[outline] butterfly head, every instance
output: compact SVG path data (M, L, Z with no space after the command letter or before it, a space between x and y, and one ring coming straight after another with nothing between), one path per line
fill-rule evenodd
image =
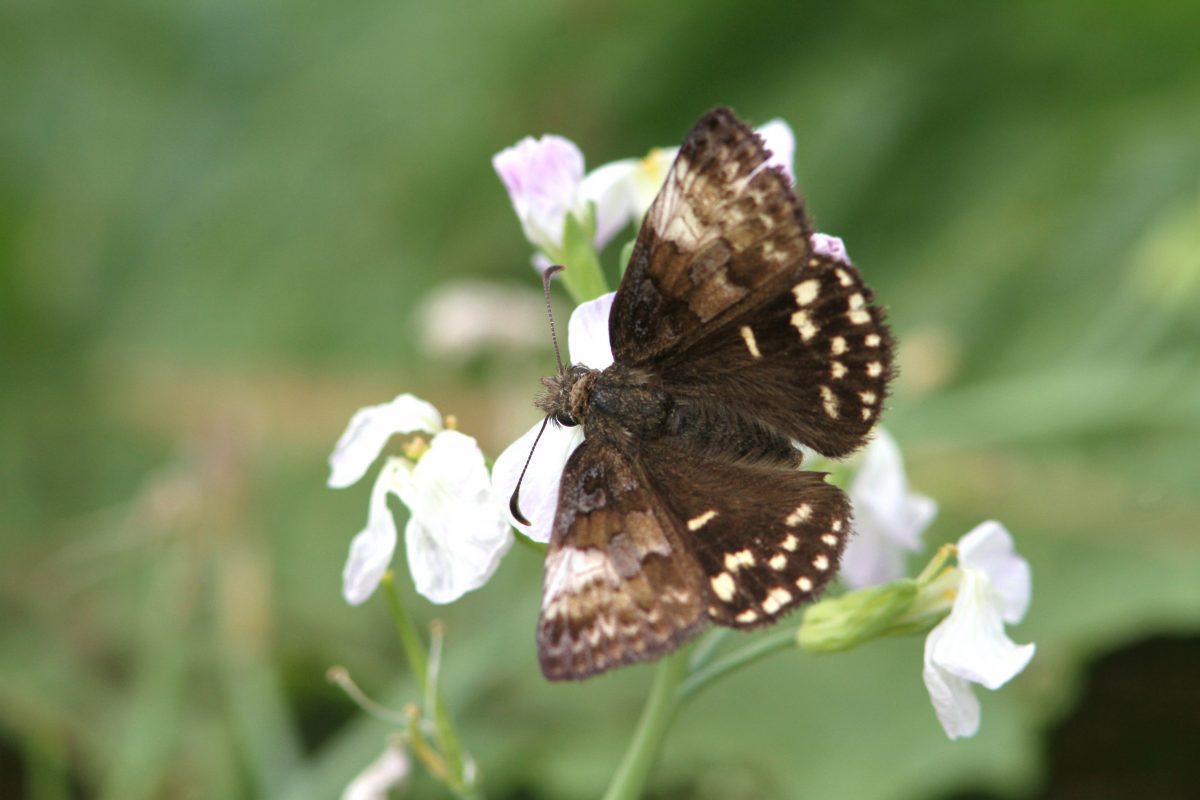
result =
M577 363L556 375L543 378L544 393L536 402L537 407L552 417L558 424L569 427L581 424L586 421L592 385L600 372Z

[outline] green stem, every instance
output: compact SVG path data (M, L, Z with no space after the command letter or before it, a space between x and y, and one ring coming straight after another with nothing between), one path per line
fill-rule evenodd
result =
M578 304L594 299L606 293L608 289L603 270L593 243L594 223L582 223L572 215L568 215L565 222L562 248L560 252L547 254L550 258L566 267L562 274L562 282L574 302Z
M792 627L775 631L730 654L695 671L677 688L676 703L685 702L709 684L738 669L780 651L796 648L796 632Z
M452 788L460 798L478 798L474 788L465 779L462 749L447 710L439 687L433 685L431 693L428 669L428 659L424 645L416 628L400 599L396 590L393 574L390 570L381 581L391 614L407 660L417 681L422 697L432 697L433 708L428 710L432 715L439 747L454 780Z
M678 688L687 671L687 649L683 649L660 660L650 692L633 737L604 796L604 800L635 800L639 797L657 757L679 704Z

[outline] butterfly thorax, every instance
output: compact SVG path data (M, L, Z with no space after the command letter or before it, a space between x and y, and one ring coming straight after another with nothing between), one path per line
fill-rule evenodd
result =
M617 363L602 372L576 364L561 374L544 378L545 394L536 402L539 408L556 419L562 425L584 425L588 431L602 430L609 439L616 441L628 441L632 438L662 434L669 422L672 406L670 398L658 385L650 373Z

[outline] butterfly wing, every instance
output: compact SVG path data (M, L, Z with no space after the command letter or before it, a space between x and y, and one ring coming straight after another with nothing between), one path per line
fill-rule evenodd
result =
M892 339L880 310L855 267L812 252L804 209L781 171L763 167L769 157L759 137L724 108L704 115L688 135L642 227L610 316L610 336L616 361L653 370L673 396L726 403L823 454L839 458L861 447L878 419L893 371Z
M641 460L651 481L675 516L685 524L684 544L704 575L702 589L707 598L705 612L714 623L732 627L754 628L768 623L816 597L834 577L851 528L850 502L839 488L824 482L825 475L784 465L773 459L737 460L711 455L700 455L671 436L645 443Z
M862 446L879 418L893 373L893 340L884 320L884 311L873 304L873 295L853 266L822 256L812 255L794 269L784 290L761 306L746 310L719 327L702 332L691 346L663 354L657 366L665 389L676 398L723 403L735 407L830 458L847 455Z
M697 634L707 624L700 567L681 542L676 520L637 466L602 437L589 431L589 437L573 452L564 469L554 526L546 558L543 601L537 636L542 673L550 680L581 679L623 664L657 658Z
M702 116L687 135L659 193L648 212L638 236L610 316L610 335L615 359L631 365L651 363L669 351L687 347L707 328L776 295L788 278L790 267L808 256L810 230L801 204L790 188L788 178L778 168L765 168L769 155L760 138L728 109L718 108Z

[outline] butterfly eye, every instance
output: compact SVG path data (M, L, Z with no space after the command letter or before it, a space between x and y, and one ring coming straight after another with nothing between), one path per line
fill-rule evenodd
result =
M574 418L567 413L562 411L560 411L555 414L555 421L560 425L566 427L575 427L578 423Z

